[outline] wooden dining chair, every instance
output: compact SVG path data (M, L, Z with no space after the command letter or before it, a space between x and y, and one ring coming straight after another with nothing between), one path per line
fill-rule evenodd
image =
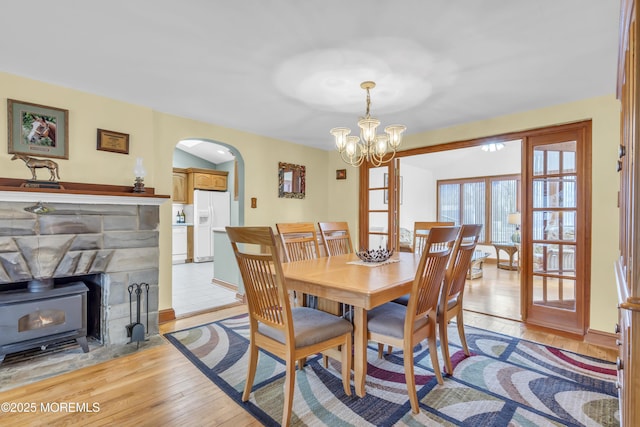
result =
M455 225L454 222L414 222L414 234L412 250L415 253L421 254L428 240L430 230L435 227L451 227ZM405 305L405 307L408 303L409 293L394 300L394 302ZM392 351L389 348L389 353Z
M420 221L414 223L414 231L412 251L415 253L422 253L425 246L428 238L429 232L433 227L446 227L455 226L454 222L426 222Z
M343 388L346 395L351 395L350 382L350 373L352 361L352 324L343 318L308 307L291 307L275 237L270 227L226 227L245 287L250 323L250 342L247 377L242 398L245 403L250 396L257 367L259 348L285 360L284 404L282 425L287 427L291 418L295 378L295 364L309 356L319 353L336 358L341 361L341 369Z
M463 310L463 299L467 275L475 249L477 245L482 228L482 224L466 224L461 227L459 235L454 246L453 252L445 278L437 314L441 350L445 366L445 371L452 376L453 370L449 352L447 329L448 323L455 317L459 336L465 355L470 356L464 331Z
M382 358L383 346L403 348L405 377L412 410L415 414L419 412L419 407L414 374L414 358L413 349L420 342L427 338L432 364L439 385L444 383L438 361L436 339L437 332L436 321L437 306L449 260L459 231L459 227L439 227L431 230L423 251L420 260L411 289L407 307L392 301L377 307L368 312L368 339L378 343L378 357Z
M330 256L353 253L353 247L347 222L319 222L318 225L321 233L322 239L327 255Z
M347 222L319 222L318 226L320 230L325 251L328 256L332 256L353 253L353 247ZM336 305L331 304L330 312L337 310L342 316L352 318L351 313L351 306L335 302L332 302Z
M308 222L300 222L296 223L277 223L276 226L281 241L285 256L285 261L287 262L312 259L320 257L320 248L318 242L317 234L314 223Z
M299 223L277 223L276 225L282 244L287 262L304 260L317 258L321 256L321 253L314 223L305 222ZM296 297L301 305L310 305L323 311L336 315L341 315L340 303L323 298L310 297L302 295Z
M298 223L277 223L276 226L284 255L284 261L288 262L312 259L320 257L320 250L314 223L308 222L300 222ZM317 304L315 297L309 299L307 295L298 293L294 293L294 300L296 305L302 306L306 306L310 304L315 307Z

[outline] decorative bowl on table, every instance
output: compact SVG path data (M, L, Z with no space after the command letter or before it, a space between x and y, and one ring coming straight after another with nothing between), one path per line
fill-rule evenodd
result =
M390 251L385 248L378 248L380 249L363 250L356 252L357 257L365 262L375 263L387 261L393 254L393 250Z

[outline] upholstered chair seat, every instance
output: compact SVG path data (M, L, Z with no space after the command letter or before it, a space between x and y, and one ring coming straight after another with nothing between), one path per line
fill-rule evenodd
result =
M315 309L306 307L292 307L291 312L292 316L295 347L298 348L309 346L322 342L339 335L353 332L353 325L348 321L343 318ZM284 331L259 322L258 325L258 332L275 340L284 344L286 341Z

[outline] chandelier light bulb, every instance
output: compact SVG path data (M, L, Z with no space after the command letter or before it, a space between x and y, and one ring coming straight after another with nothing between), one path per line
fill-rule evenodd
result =
M379 125L380 121L374 118L367 117L358 121L358 125L361 130L361 138L364 142L370 143L374 141L376 136L376 129Z
M347 155L351 158L355 155L358 143L359 142L359 138L355 136L348 136L346 139L346 148L345 150Z
M407 128L403 125L392 125L385 127L385 131L389 136L389 144L393 149L397 149L400 144L402 138L402 134Z
M346 128L333 128L330 132L335 138L336 147L339 152L343 152L346 146L347 142L347 136L351 133L350 129Z
M376 140L375 151L378 156L380 156L384 155L387 151L389 136L385 135L380 135L376 137Z

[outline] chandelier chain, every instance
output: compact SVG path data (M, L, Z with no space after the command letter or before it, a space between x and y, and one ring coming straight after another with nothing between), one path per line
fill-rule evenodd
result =
M366 100L366 113L365 117L368 118L370 118L370 103L371 105L370 96L370 90L367 86L366 91L367 95Z

